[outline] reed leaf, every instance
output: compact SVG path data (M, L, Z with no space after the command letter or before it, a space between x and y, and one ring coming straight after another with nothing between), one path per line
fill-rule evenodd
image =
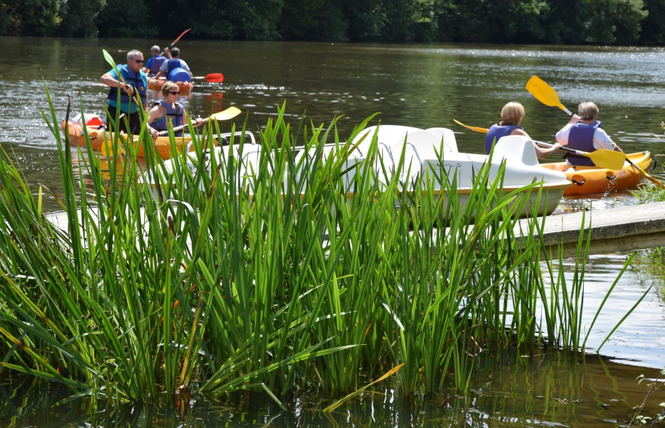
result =
M529 194L539 191L538 183L507 193L501 178L490 179L489 165L475 172L475 184L468 194L458 192L457 177L438 170L413 175L402 151L392 167L383 162L374 134L365 161L353 164L349 155L358 147L351 144L373 117L364 121L343 141L337 133L334 120L327 126L288 122L284 104L259 133L259 145L252 144L244 131L231 130L228 156L217 156L211 146L222 139L218 123L192 138L193 152L176 154L167 164L159 158L144 130L138 137L146 152L145 160L136 158L137 149L118 137L108 141L106 160L93 151L88 137L85 148L74 149L60 134L54 111L43 115L58 142L64 192L59 198L67 217L63 227L49 221L8 154L0 154L0 274L6 286L0 287L0 368L70 386L73 396L119 401L171 403L195 395L219 395L243 388L269 394L278 404L288 393L319 388L333 397L366 390L363 380L391 373L406 396L439 392L465 394L480 355L513 349L529 352L544 342L580 349L585 244L583 238L571 286L552 261L543 258L540 235L545 221L536 219L536 207L518 234L516 214L529 207ZM400 172L411 177L407 184L400 179Z

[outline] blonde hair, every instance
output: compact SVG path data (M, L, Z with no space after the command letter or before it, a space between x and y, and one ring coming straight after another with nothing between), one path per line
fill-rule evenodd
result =
M165 99L167 97L168 93L174 91L178 91L179 93L179 86L175 83L171 81L166 81L163 85L161 89L161 92Z
M578 109L578 114L582 120L592 120L598 115L599 111L598 107L592 102L584 102L579 104Z
M500 125L512 125L519 126L521 121L525 117L525 112L524 108L520 103L516 102L509 102L502 108L501 113L501 121Z

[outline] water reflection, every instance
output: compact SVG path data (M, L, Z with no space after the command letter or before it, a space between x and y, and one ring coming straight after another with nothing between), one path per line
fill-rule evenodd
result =
M147 403L106 408L103 402L92 404L86 399L66 400L72 393L64 388L41 385L39 381L14 379L11 383L0 384L0 425L5 426L44 426L43 421L48 420L50 426L73 426L138 427L163 426L200 427L235 426L335 427L381 426L410 427L453 426L481 427L498 426L586 426L628 425L641 404L641 415L655 417L662 409L659 405L662 400L659 383L654 391L648 390L660 373L593 357L582 359L561 354L546 353L537 355L518 356L510 355L496 356L486 355L478 360L476 376L471 380L472 392L468 397L440 394L406 400L387 381L355 397L331 413L325 414L321 411L334 400L315 395L298 395L282 402L284 409L265 395L247 392L239 392L221 400L194 399L183 412L174 407L158 407ZM643 374L647 381L638 383L637 378Z

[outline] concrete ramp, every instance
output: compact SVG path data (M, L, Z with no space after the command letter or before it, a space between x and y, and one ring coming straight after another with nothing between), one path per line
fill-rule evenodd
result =
M614 253L661 246L665 246L665 202L656 202L615 208L548 216L546 220L543 232L543 238L547 247L546 251L557 251L558 244L563 246L564 257L574 256L581 229L584 225L584 237L591 235L590 254Z
M567 214L551 215L546 218L543 234L543 240L545 244L544 252L549 257L557 257L559 244L563 249L563 257L570 257L575 256L581 228L584 227L584 237L591 235L590 254L614 253L661 246L665 246L665 202L657 202L606 209L594 210ZM63 231L67 231L67 215L64 211L46 214L47 219ZM517 230L528 230L524 225L527 219L522 219L517 226Z

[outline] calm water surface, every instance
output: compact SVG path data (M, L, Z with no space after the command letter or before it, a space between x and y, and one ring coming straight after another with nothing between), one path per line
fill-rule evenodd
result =
M421 127L448 126L456 132L460 150L482 153L483 138L452 123L454 118L470 125L487 127L498 120L501 107L510 99L523 103L528 111L523 124L533 138L552 142L554 133L569 119L562 110L542 105L524 89L530 76L539 75L556 89L564 105L574 111L579 102L591 100L598 104L604 127L627 152L649 150L657 156L665 152L662 108L665 104L665 49L634 48L456 45L371 45L241 42L182 42L178 45L196 77L222 72L224 84L213 84L197 78L195 90L183 100L193 115L205 116L235 104L246 114L235 121L239 127L246 118L249 128L257 132L284 102L295 127L304 112L308 123L325 126L337 117L342 140L359 123L374 113L381 113L371 122ZM61 406L57 417L47 410L56 401L53 394L26 399L21 385L5 389L2 424L16 426L82 426L87 423L108 426L212 426L221 421L231 424L285 426L420 426L443 425L494 426L627 426L633 407L641 403L647 392L645 383L637 385L638 374L654 377L665 365L665 310L663 276L657 268L663 258L650 262L649 252L641 252L638 261L631 264L620 279L589 335L588 350L595 351L625 312L646 292L645 300L602 347L601 357L573 363L546 356L507 358L502 372L494 368L476 379L475 393L463 403L470 412L461 420L447 411L454 403L432 397L417 405L405 405L391 388L375 390L326 419L317 411L330 403L297 398L288 413L265 402L249 404L247 398L223 405L195 403L185 417L150 408L133 408L126 411L105 412L96 419L85 416L91 409ZM48 112L47 87L54 104L57 122L64 119L69 100L75 113L82 111L102 115L107 91L98 78L110 68L101 53L106 48L120 64L129 49L138 48L146 54L154 41L164 45L171 41L0 38L1 146L14 154L29 183L45 185L57 193L61 189L55 139L41 115ZM609 287L619 275L629 254L596 255L589 259L585 273L584 317L587 330ZM593 198L564 200L560 210L586 208L603 209L637 202L629 193ZM652 417L665 397L662 390L656 390L647 404ZM62 421L52 425L43 420Z

